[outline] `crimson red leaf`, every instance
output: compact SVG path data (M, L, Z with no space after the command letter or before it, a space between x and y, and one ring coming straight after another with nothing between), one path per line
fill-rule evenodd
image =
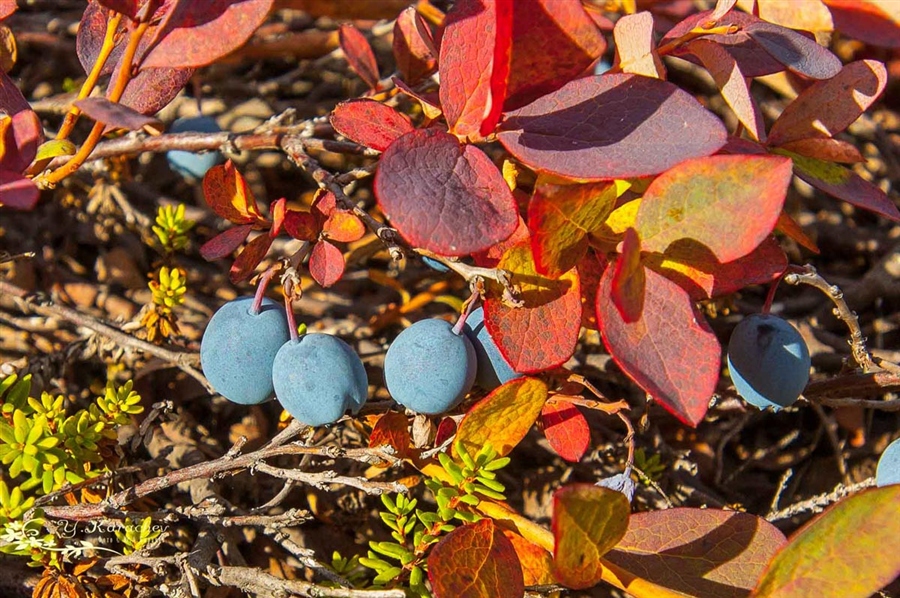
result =
M341 250L334 245L327 241L323 240L316 243L313 247L309 261L309 269L312 276L321 286L326 287L332 286L342 277L345 266L344 258Z
M784 71L785 67L769 53L761 50L759 46L744 30L760 21L757 17L740 11L732 10L717 21L718 26L734 26L735 33L702 36L704 39L721 45L733 56L743 74L747 77L758 77ZM683 36L692 30L703 25L711 20L713 12L708 10L687 17L667 32L659 43L665 45ZM675 48L673 55L693 61L697 61L686 46Z
M253 228L253 224L246 224L230 228L217 235L205 243L200 249L201 256L208 261L218 259L229 255L239 247L246 239Z
M674 242L686 239L705 245L722 264L737 259L753 250L772 232L782 208L791 178L790 161L772 156L723 155L687 161L657 177L649 186L639 207L635 227L639 233L644 251L663 252Z
M718 381L721 351L716 337L696 310L688 293L674 282L649 269L645 269L646 281L644 307L641 319L631 324L625 323L610 300L614 267L608 267L602 278L598 291L596 309L603 341L610 355L627 375L682 422L695 427L703 418Z
M689 94L668 82L634 75L612 74L579 79L506 116L497 137L515 157L533 169L576 179L596 180L642 176L662 172L689 158L710 155L726 142L726 131L721 121L705 109Z
M394 141L402 135L415 130L406 116L379 102L367 99L355 99L340 103L333 111L330 117L330 122L337 132L358 143L379 151L384 151Z
M573 268L584 255L588 246L587 235L602 225L614 207L619 192L615 183L607 182L580 184L558 184L554 181L548 181L539 176L528 209L528 226L532 233L532 249L538 273L554 278Z
M38 147L43 140L43 134L41 124L39 119L13 81L0 69L0 111L12 119L4 126L5 132L1 129L4 152L0 153L3 169L16 172L22 172L34 159Z
M393 35L393 53L397 67L408 84L416 84L435 69L436 61L433 50L433 43L431 33L424 20L414 7L408 7L398 16L394 26Z
M320 226L315 216L309 212L293 210L288 210L285 215L284 224L285 231L292 237L299 240L313 241L318 238L320 231Z
M519 108L546 94L554 91L569 81L582 75L605 50L607 42L579 0L514 0L511 58L507 94L504 106L505 111Z
M637 577L659 586L661 596L665 590L688 596L714 596L718 598L745 598L753 587L768 562L785 543L784 535L775 527L759 517L747 513L710 509L675 508L633 514L630 518L627 532L620 542L604 556L607 561Z
M18 173L5 170L0 170L0 206L3 206L20 210L31 210L37 202L39 198L39 190L31 180Z
M350 66L371 89L376 89L380 77L376 60L370 44L363 34L352 24L342 24L339 29L339 35L340 45Z
M411 441L411 436L409 430L409 423L405 415L397 412L387 412L378 419L370 435L368 444L369 448L375 448L381 446L391 446L395 451L395 455L399 458L404 458L408 453Z
M649 11L642 12L621 17L616 23L614 31L614 39L616 47L618 64L622 72L636 74L661 79L666 79L666 70L657 51L654 41L654 26L653 17Z
M441 446L455 434L457 429L456 421L451 417L444 417L438 425L435 435L434 446Z
M207 0L203 2L189 2L183 1L175 3L160 25L159 41L144 59L143 67L196 67L208 65L243 45L264 21L273 5L273 0Z
M894 48L900 47L900 22L895 20L873 3L861 0L823 0L830 10L836 29L842 33L870 44L878 46Z
M159 120L145 115L133 109L118 103L114 103L103 97L90 97L72 102L85 114L96 121L104 123L112 127L133 130L139 130L147 125L161 131L162 124Z
M495 165L483 152L474 146L460 144L456 138L437 129L415 130L402 136L384 152L375 179L375 191L380 207L400 233L414 245L447 256L461 256L486 249L508 237L514 232L518 219L517 209L509 188Z
M513 19L513 0L459 0L447 14L439 53L440 101L451 132L461 138L478 141L493 131L499 119L506 94Z
M581 460L590 445L590 429L588 423L576 405L566 401L546 401L541 413L541 419L544 435L553 450L564 459L571 462L577 462Z
M578 275L574 268L555 281L541 276L536 271L529 242L525 240L511 247L499 262L498 267L509 271L512 275L513 283L519 285L523 307L513 308L506 306L499 298L491 297L485 302L484 317L487 328L507 362L518 372L527 373L539 372L561 365L573 354L580 329L581 313L581 296Z
M784 272L788 264L787 257L776 240L770 235L759 246L748 254L736 260L724 264L718 261L705 246L688 240L671 244L663 254L651 254L645 258L645 264L661 273L678 284L689 293L693 300L701 300L731 293L751 284L761 284L772 282Z
M873 60L863 60L848 64L832 79L817 82L802 92L782 113L771 128L769 140L770 145L781 145L787 142L809 138L830 138L844 130L872 105L883 91L887 82L887 73L883 64Z
M698 57L713 78L723 97L741 122L754 139L764 142L766 138L765 125L759 107L750 93L749 84L732 55L719 44L702 38L693 41L685 47Z
M251 276L255 268L262 260L265 256L272 242L272 237L267 234L261 234L248 243L237 257L230 270L230 278L233 283L237 283L245 280Z
M757 44L792 71L814 79L827 79L833 77L841 71L841 60L813 39L785 27L763 21L757 21L744 30Z
M622 244L621 253L615 261L615 267L611 287L611 298L624 322L628 325L639 320L643 310L646 278L641 260L641 248L640 239L634 228L629 227L625 232Z
M900 212L892 200L877 186L863 179L852 171L840 165L790 153L777 148L774 152L790 156L793 161L794 173L809 184L835 197L862 208L896 221L900 221Z
M522 568L512 544L495 525L492 519L485 518L476 522L459 527L448 534L433 547L427 560L429 578L435 598L521 598L525 593Z

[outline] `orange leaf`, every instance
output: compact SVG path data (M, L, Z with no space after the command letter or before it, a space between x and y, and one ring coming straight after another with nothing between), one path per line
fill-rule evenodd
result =
M578 484L564 487L554 493L553 504L552 529L555 540L553 562L554 574L560 583L574 589L585 589L600 582L604 568L601 559L626 533L630 511L629 501L621 492L587 484Z
M521 598L524 594L523 572L512 544L495 525L492 519L486 518L453 530L434 546L428 558L428 574L435 598Z
M234 166L233 161L229 160L225 164L213 166L205 175L203 181L203 189L206 200L211 209L220 216L236 224L248 224L257 223L262 217L257 206L256 201L242 176Z
M393 448L398 458L404 458L408 452L411 441L411 436L409 430L409 423L405 415L397 412L387 412L379 418L370 435L368 444L369 448L374 448L387 445Z
M526 539L517 533L504 529L504 534L511 542L516 552L523 571L524 582L526 586L543 585L549 585L555 583L551 570L552 564L552 556L548 551Z
M323 225L323 231L329 239L339 242L350 242L357 241L365 235L366 228L362 221L354 214L348 211L339 210L332 213Z
M470 409L461 422L457 431L457 440L461 441L467 450L474 454L488 442L502 456L508 454L526 435L540 414L548 395L548 390L545 383L536 378L525 377L512 380L494 390Z

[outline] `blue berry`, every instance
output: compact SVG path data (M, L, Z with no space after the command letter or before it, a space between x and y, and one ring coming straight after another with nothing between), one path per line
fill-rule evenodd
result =
M296 419L308 425L315 426L333 423L343 416L347 409L357 412L367 400L368 384L366 371L358 355L343 340L327 334L311 333L286 343L278 350L271 372L276 395L284 408Z
M490 335L484 322L484 313L482 307L478 307L467 317L464 329L465 334L471 342L475 350L477 358L477 366L476 383L486 390L491 390L513 379L523 376L514 370L502 355L496 344Z
M733 332L728 346L727 357L728 368L733 382L739 394L748 402L760 408L771 407L777 409L788 406L795 402L809 381L810 356L807 346L801 335L791 324L776 316L768 314L755 314L742 320Z
M183 176L188 176L201 180L209 169L223 161L223 155L217 151L211 151L199 153L177 150L173 150L166 153L167 160L171 168ZM185 133L189 132L210 133L222 132L215 119L205 116L199 117L176 119L168 130L169 133Z
M878 461L876 471L876 485L879 487L900 483L900 438L892 442L885 450Z
M449 272L449 267L442 263L432 258L426 256L422 256L422 261L433 270L438 272L443 273Z
M290 337L286 315L282 306L264 297L259 314L251 313L254 297L245 297L226 303L213 316L208 324L201 341L200 356L203 373L216 391L235 403L244 404L258 404L273 396L272 365L278 350Z
M472 344L464 334L454 334L452 324L440 319L428 319L417 322L399 334L389 348L385 357L384 372L386 386L394 399L411 410L425 414L438 414L450 410L464 398L473 385L476 371L476 355Z

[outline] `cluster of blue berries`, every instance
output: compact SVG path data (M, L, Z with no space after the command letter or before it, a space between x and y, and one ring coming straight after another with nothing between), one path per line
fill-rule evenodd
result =
M248 297L231 301L218 310L211 319L201 341L201 364L205 375L215 390L233 402L246 405L260 403L275 395L288 412L301 422L314 426L334 423L349 409L356 413L366 401L368 388L366 371L358 355L341 339L327 334L311 333L293 339L284 307L268 299L263 299L258 310L254 311L254 298Z
M255 312L253 297L247 297L228 302L213 315L202 338L200 353L203 372L215 390L233 402L246 405L261 403L274 394L287 412L303 423L315 426L336 422L349 409L356 414L367 399L367 375L359 356L344 341L327 334L311 333L292 339L289 321L283 306L264 298ZM386 387L397 402L418 413L435 414L446 412L460 403L475 383L489 390L520 376L505 360L484 325L483 310L479 307L471 312L460 329L441 319L428 319L417 322L399 334L385 355L384 372Z
M749 403L761 409L772 406L775 410L792 405L797 400L809 381L810 357L807 345L798 331L789 322L770 314L754 314L742 320L732 333L727 352L727 363L731 378L740 396Z

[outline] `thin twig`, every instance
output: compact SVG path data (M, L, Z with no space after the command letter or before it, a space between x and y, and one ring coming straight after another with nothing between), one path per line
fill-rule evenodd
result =
M852 494L875 485L875 478L869 478L861 482L849 485L838 485L833 491L815 496L786 508L776 511L769 512L764 518L770 522L773 522L793 517L805 513L819 513L827 506L836 502Z

